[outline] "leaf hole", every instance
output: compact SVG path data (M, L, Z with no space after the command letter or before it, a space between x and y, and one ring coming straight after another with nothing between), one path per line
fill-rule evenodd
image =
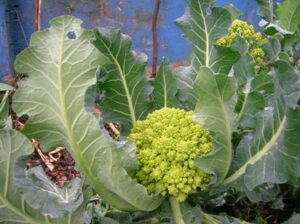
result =
M71 31L67 33L67 37L71 40L75 40L77 37L75 33L76 32Z
M211 15L212 13L212 12L211 8L207 7L209 8L206 8L206 13L207 15Z

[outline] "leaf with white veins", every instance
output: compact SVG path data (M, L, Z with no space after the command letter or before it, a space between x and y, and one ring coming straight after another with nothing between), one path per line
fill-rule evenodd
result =
M122 126L121 131L125 134L127 134L136 121L144 118L149 111L150 105L147 99L148 95L147 86L147 81L145 73L145 67L147 62L147 58L145 54L137 52L131 50L131 40L129 36L120 33L120 31L112 28L100 28L95 31L96 38L93 43L97 49L107 57L109 62L102 67L105 73L104 79L100 83L101 90L104 94L99 103L101 106L104 119L107 122L119 122Z
M170 69L168 59L164 58L161 64L156 76L153 84L154 86L153 92L154 100L157 109L158 108L159 109L163 107L174 107L176 108L180 106L179 102L176 95L178 91L177 88L177 82L176 78L172 72L171 67Z
M270 101L270 106L256 115L256 127L253 133L246 135L242 140L237 148L235 166L230 174L225 180L223 184L230 184L237 180L251 191L256 187L265 183L284 183L289 182L293 183L299 176L300 172L300 156L299 152L300 142L299 134L300 122L300 110L296 107L300 94L300 82L297 73L285 62L279 61L275 63L275 71L271 74L275 87L275 92L273 97Z
M224 8L212 7L214 2L213 0L187 0L188 8L183 16L176 20L176 24L182 29L186 38L192 43L194 56L193 65L194 69L197 69L202 66L210 67L215 73L228 73L233 63L239 59L239 54L228 48L217 46L219 47L214 46L215 41L227 34L227 30L232 21L231 14Z

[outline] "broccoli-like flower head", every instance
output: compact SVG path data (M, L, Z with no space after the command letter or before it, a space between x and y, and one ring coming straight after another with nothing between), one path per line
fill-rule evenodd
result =
M146 119L142 121L137 121L128 138L136 144L137 149L136 153L140 168L136 175L137 180L146 187L149 192L154 192L159 190L162 195L168 195L176 197L179 202L184 201L188 194L204 188L210 181L211 175L205 173L197 168L194 163L195 158L210 152L212 148L212 137L208 131L202 126L196 123L192 119L192 112L187 112L181 109L167 108L163 108L148 115Z
M228 30L228 34L224 37L217 40L216 44L223 46L228 46L232 45L235 41L238 34L246 40L249 45L249 49L254 60L255 65L257 66L261 66L263 62L263 59L265 55L264 51L260 48L261 45L267 41L262 37L261 33L255 33L254 27L253 26L248 24L247 22L236 19L232 23Z

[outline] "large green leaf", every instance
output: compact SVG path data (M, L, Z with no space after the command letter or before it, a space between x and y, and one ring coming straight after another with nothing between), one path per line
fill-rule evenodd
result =
M71 215L69 214L64 219L56 220L49 219L49 216L43 215L37 210L33 209L30 205L27 204L22 194L18 190L14 178L14 165L16 160L23 156L31 154L33 152L33 148L28 139L18 132L13 130L0 130L0 201L0 223L19 223L42 224L58 223L65 224L80 224L84 222L82 217L86 203L90 195L90 190L85 187L85 196L84 194L85 201L77 211ZM44 204L45 209L48 205Z
M145 54L137 52L131 51L131 40L129 36L120 33L120 31L112 28L100 28L95 32L96 36L96 40L94 42L95 47L107 57L109 61L103 68L105 75L100 84L101 91L103 92L103 96L100 101L100 103L105 121L110 122L119 122L122 126L122 132L127 134L136 121L144 118L149 110L149 103L147 99L149 92L147 89L147 80L145 74L145 67L147 63L147 58Z
M230 12L224 8L220 8L212 7L214 2L213 0L187 0L188 7L184 15L180 18L176 20L177 25L182 29L186 38L192 43L193 49L194 59L193 63L195 68L203 66L211 67L214 72L219 73L228 73L232 65L239 58L239 54L228 48L222 47L215 47L214 44L217 39L227 35L227 30L231 23L232 19Z
M274 11L274 7L273 0L256 0L258 7L257 11L259 16L260 16L264 19L269 22L273 22L273 21L275 18Z
M97 119L91 114L85 111L84 102L84 95L88 87L96 83L96 69L107 61L93 45L90 40L94 38L94 32L81 28L81 21L71 16L62 16L50 21L51 27L45 31L34 33L31 39L30 46L17 56L15 67L18 72L27 74L28 78L19 82L19 88L14 97L14 109L19 115L28 114L30 118L22 132L30 138L40 139L42 148L48 151L59 146L64 146L71 152L80 170L100 196L114 207L124 210L154 210L164 199L158 196L149 196L145 188L129 177L122 165L119 149L107 138L107 134L100 131Z
M298 0L286 0L281 3L279 3L276 10L277 16L277 21L278 25L287 30L293 32L297 31L300 23L300 1Z
M214 74L209 68L204 67L200 69L195 82L195 91L197 95L197 104L194 113L194 117L197 122L203 124L206 128L212 132L214 141L214 148L212 153L206 156L196 159L196 165L200 168L212 173L216 174L216 185L220 184L226 176L229 170L232 159L232 152L231 137L234 126L234 112L237 100L236 91L237 87L236 80L232 77L223 74L219 75Z
M156 108L169 107L174 107L176 108L180 106L177 96L176 96L178 91L177 88L177 81L170 67L169 68L169 63L167 59L165 57L162 62L155 78L154 83L153 82L154 87L153 91L154 101L156 105Z
M228 176L224 182L225 186L239 180L241 184L251 191L256 187L266 183L282 183L289 182L293 183L300 176L300 156L299 152L300 142L299 136L300 120L300 110L296 107L300 94L300 82L297 73L285 62L279 61L275 63L275 71L270 74L272 78L275 86L275 92L273 98L269 101L270 105L263 111L256 114L256 126L254 132L247 135L243 138L236 150L236 160L232 169L232 173Z

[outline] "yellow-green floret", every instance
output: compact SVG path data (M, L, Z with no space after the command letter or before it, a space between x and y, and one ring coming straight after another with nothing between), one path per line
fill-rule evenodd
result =
M192 119L192 112L187 112L181 109L167 108L163 108L148 115L146 119L142 121L137 121L128 138L136 144L137 149L136 153L140 168L136 175L137 180L146 187L150 193L159 190L162 195L168 195L176 197L178 201L184 201L189 193L195 192L200 189L204 188L210 180L210 175L198 169L193 162L195 158L210 152L212 148L212 138L209 132L202 126L196 123Z
M223 46L229 46L234 43L238 34L246 40L249 45L249 51L254 60L255 65L260 66L262 65L265 54L261 47L262 44L266 42L266 41L259 32L255 33L254 27L246 22L237 19L232 22L232 23L228 30L228 34L224 37L217 40L216 44Z

